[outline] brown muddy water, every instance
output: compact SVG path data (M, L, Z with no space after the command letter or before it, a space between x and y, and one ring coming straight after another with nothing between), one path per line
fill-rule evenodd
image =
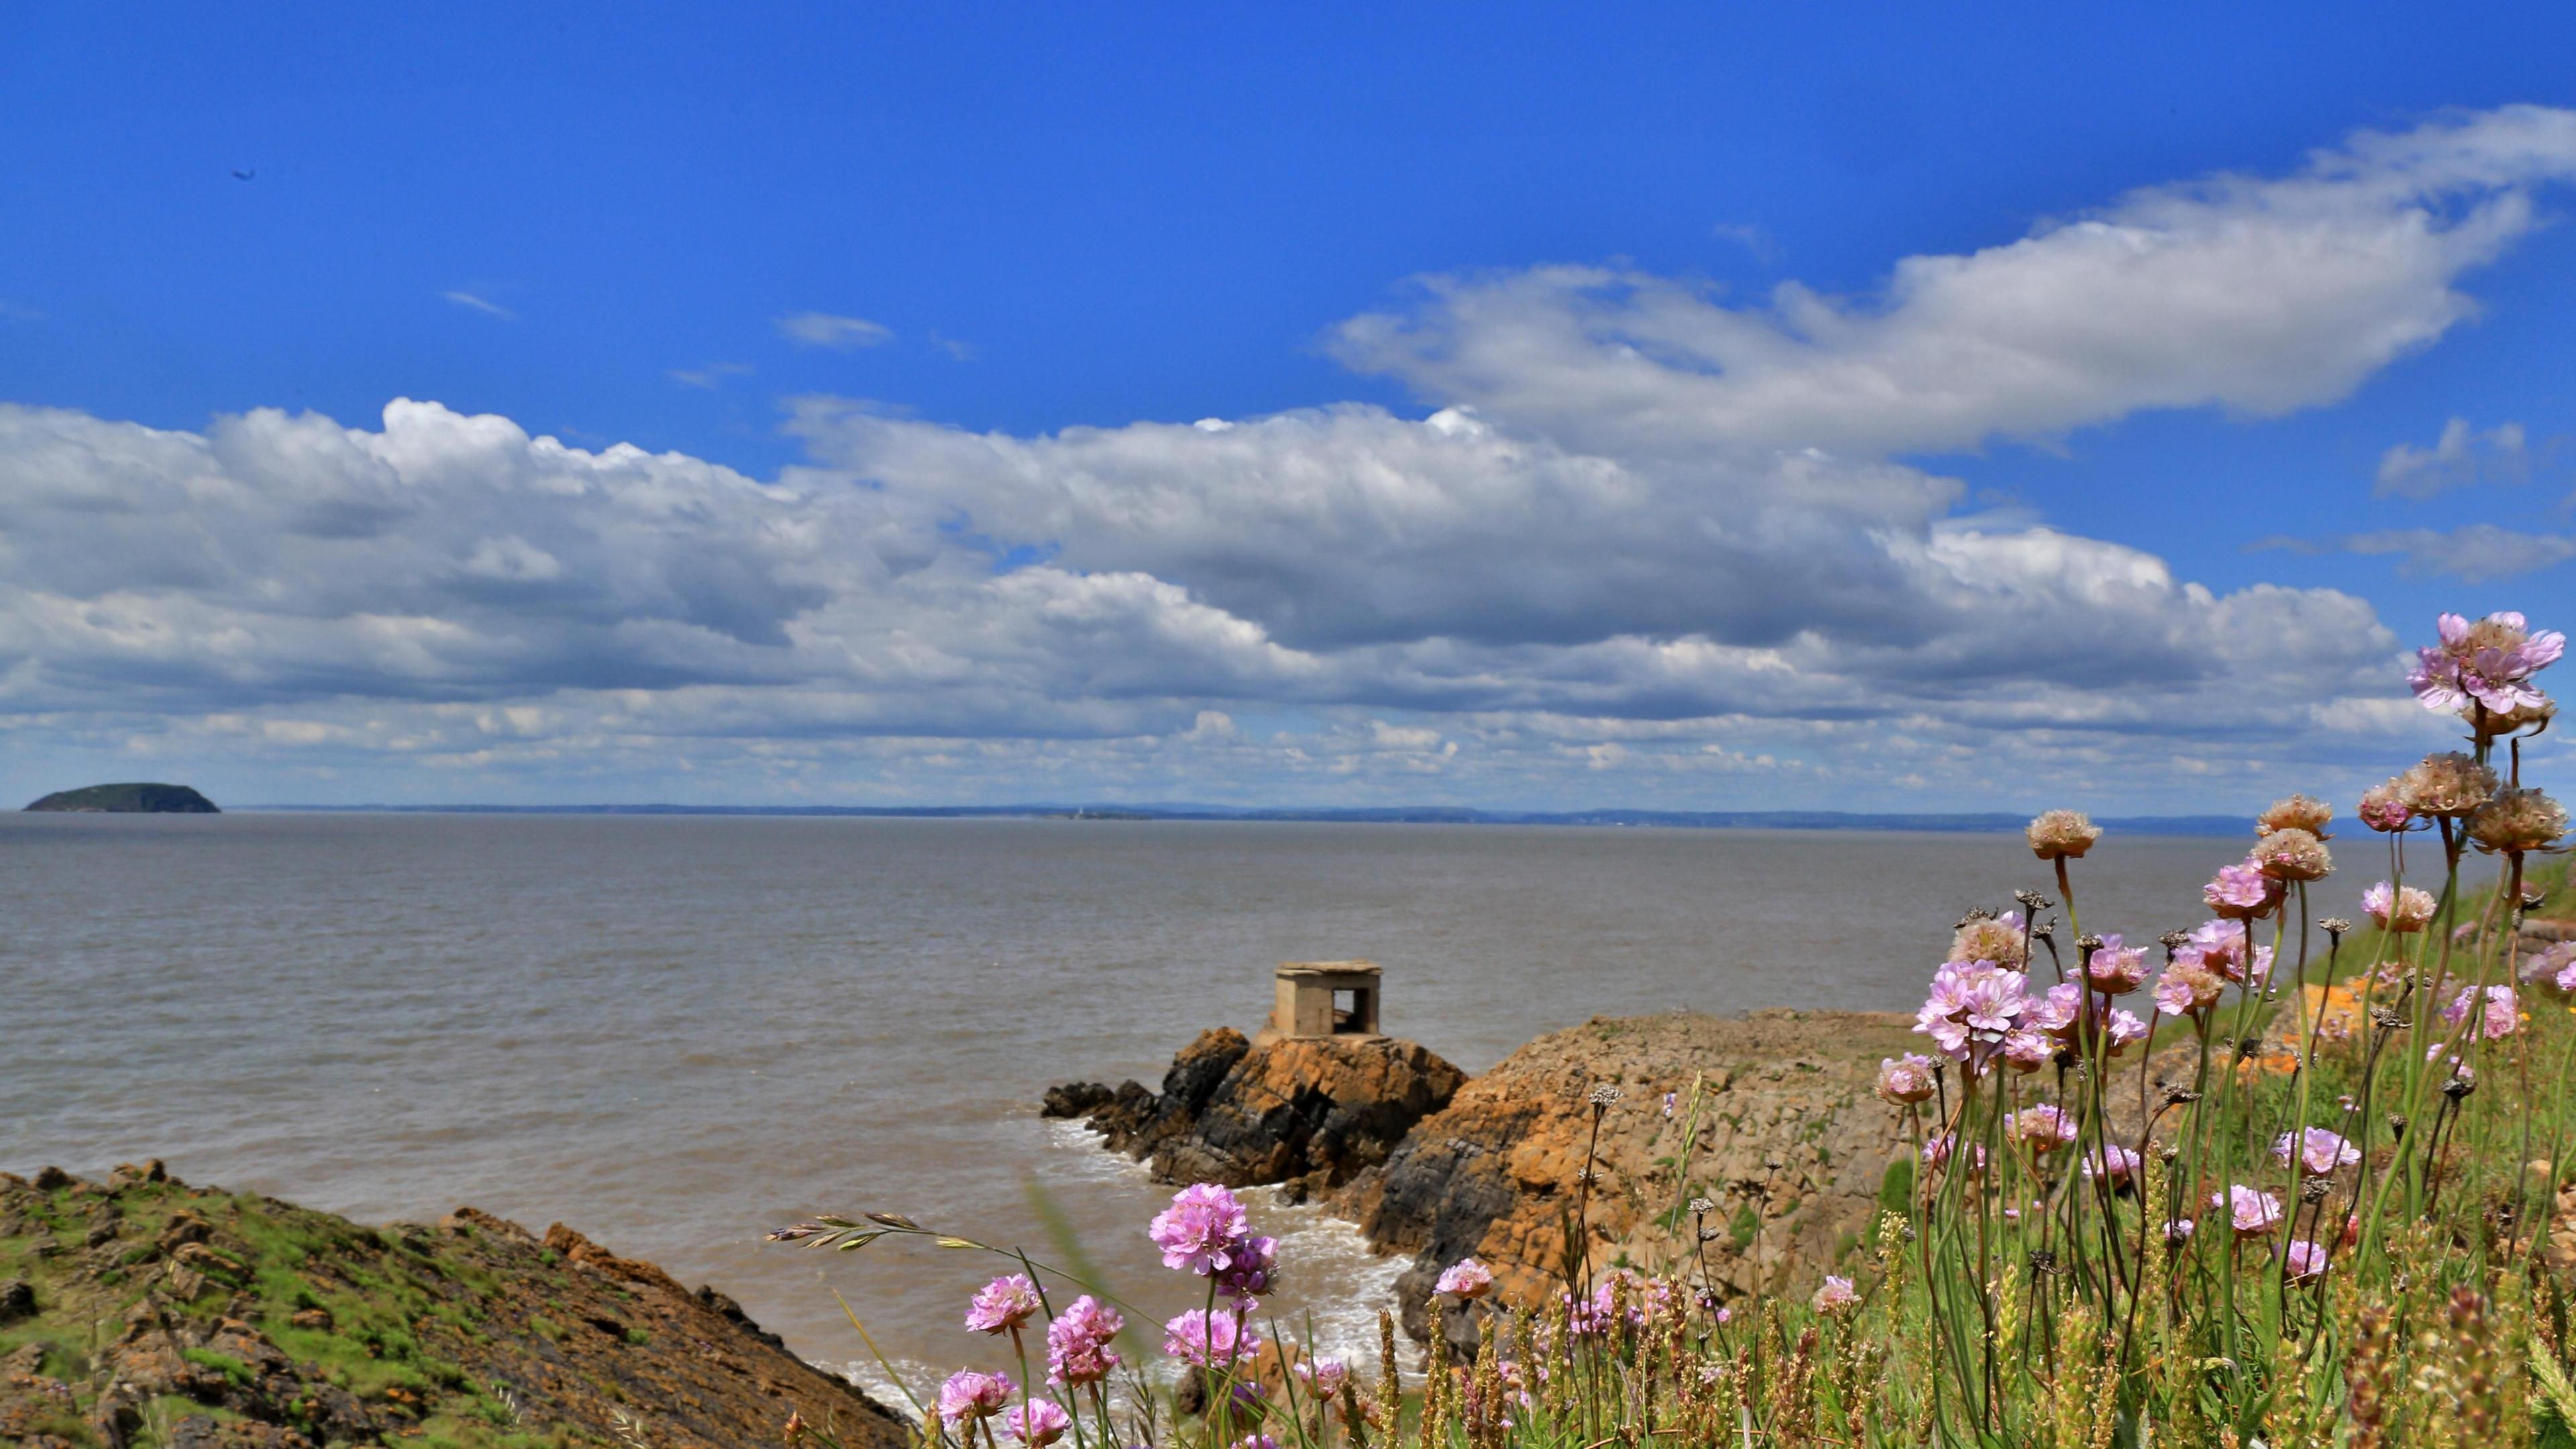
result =
M1385 1025L1479 1071L1531 1036L1599 1014L1776 1006L1911 1009L1960 909L2046 883L2017 837L1836 832L814 818L228 814L215 817L0 816L0 1170L57 1164L85 1173L159 1154L187 1179L255 1190L370 1221L425 1220L466 1202L540 1229L559 1219L685 1280L719 1284L806 1357L839 1365L866 1357L831 1293L838 1288L909 1377L1002 1363L958 1318L992 1261L895 1242L831 1257L762 1243L763 1230L819 1212L880 1209L1050 1257L1039 1199L1053 1202L1121 1293L1163 1314L1198 1302L1153 1256L1142 1230L1166 1191L1033 1110L1044 1087L1067 1078L1156 1081L1174 1050L1205 1026L1257 1026L1276 961L1365 956L1386 966ZM1337 1222L1252 1193L1256 1225L1284 1239L1283 1318L1338 1346L1367 1343L1395 1270ZM2111 837L2081 867L2085 926L2146 936L2198 921L2197 887L2241 842ZM2356 856L2316 908L2351 915L2372 861Z

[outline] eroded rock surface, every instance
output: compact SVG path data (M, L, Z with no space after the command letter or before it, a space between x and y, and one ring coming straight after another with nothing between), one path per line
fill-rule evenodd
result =
M1459 1069L1417 1043L1384 1037L1292 1039L1256 1046L1230 1027L1205 1031L1177 1056L1158 1093L1131 1081L1113 1090L1099 1083L1073 1084L1049 1091L1043 1110L1049 1116L1080 1117L1105 1136L1107 1146L1149 1163L1158 1180L1179 1183L1207 1181L1234 1186L1285 1184L1294 1198L1339 1187L1386 1158L1419 1120L1447 1105L1466 1078Z
M1424 1119L1382 1166L1361 1174L1333 1203L1381 1247L1414 1255L1397 1288L1408 1332L1426 1338L1432 1284L1442 1267L1472 1254L1494 1270L1504 1297L1529 1302L1561 1288L1568 1217L1594 1119L1589 1097L1599 1087L1619 1094L1602 1114L1588 1217L1595 1269L1623 1261L1647 1268L1689 1260L1696 1278L1695 1220L1674 1210L1696 1196L1711 1200L1705 1272L1723 1295L1780 1290L1838 1260L1872 1224L1892 1162L1909 1154L1895 1112L1873 1095L1878 1060L1920 1045L1905 1015L1771 1011L1733 1020L1689 1013L1592 1022L1536 1039L1460 1089L1445 1109ZM1685 1121L1694 1078L1700 1082L1699 1142L1682 1172ZM1473 1344L1473 1321L1454 1312L1443 1330L1453 1343ZM1664 1094L1675 1094L1675 1115L1664 1116Z

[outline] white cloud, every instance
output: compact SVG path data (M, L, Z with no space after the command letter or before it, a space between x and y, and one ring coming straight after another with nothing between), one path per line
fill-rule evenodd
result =
M452 289L441 293L442 298L456 305L505 321L516 321L516 314L511 310L474 293L459 289Z
M807 311L784 315L776 319L775 326L782 336L804 345L844 351L883 346L895 340L894 332L882 324L856 317Z
M2161 187L1973 256L1907 259L1876 301L1833 303L1787 287L1758 309L1730 309L1662 278L1564 267L1433 283L1414 313L1357 319L1338 335L1346 356L1405 378L1441 405L1419 421L1366 405L1018 436L970 432L819 397L791 415L811 460L766 482L696 457L534 438L511 420L398 399L372 429L265 409L171 432L56 410L0 406L0 714L45 750L226 750L321 770L395 759L562 799L586 779L689 780L712 796L1227 798L1580 798L1603 782L1726 778L1779 804L2026 801L2036 789L2157 809L2183 779L2198 789L2331 788L2407 746L2393 636L2360 599L2330 589L2206 588L2150 553L2006 514L1962 514L1962 486L1900 455L2076 427L2145 408L2212 403L2257 414L2326 401L2471 310L2454 279L2530 225L2529 189L2576 166L2576 117L2512 109L2345 144L2288 178ZM819 346L885 341L876 324L804 313L780 329ZM2465 532L2390 545L2421 557L2499 559L2510 542Z
M2473 431L2466 418L2449 418L2435 445L2428 450L2400 442L2385 452L2377 469L2375 494L2427 500L2449 489L2468 486L2483 476L2518 482L2528 477L2526 430L2518 423L2508 422L2482 432Z
M1962 256L1906 257L1875 296L1840 300L1785 282L1759 307L1728 307L1679 282L1635 272L1576 265L1426 280L1415 308L1354 318L1335 333L1335 350L1354 367L1398 377L1438 401L1474 403L1487 418L1588 449L1685 453L1714 447L1819 448L1865 456L1964 449L1993 437L2041 438L2145 409L2217 405L2260 417L2335 401L2388 361L2430 342L2475 309L2453 281L2537 224L2529 188L2576 176L2576 112L2524 106L2444 119L2398 135L2361 134L2278 180L2226 175L2134 192L2101 211L2047 224L2022 239Z
M2546 569L2576 557L2576 536L2515 531L2484 523L2443 530L2421 528L2356 534L2340 541L2352 553L2401 556L2398 572L2409 577L2451 577L2471 584L2510 578Z
M693 369L670 369L665 374L673 381L682 385L705 390L713 390L721 387L728 379L752 375L755 371L750 365L715 361Z

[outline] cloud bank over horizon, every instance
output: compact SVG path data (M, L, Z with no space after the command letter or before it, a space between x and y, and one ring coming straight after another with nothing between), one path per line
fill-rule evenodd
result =
M2442 737L2405 695L2398 630L2351 592L2258 583L2219 592L2155 553L1979 504L1933 461L2000 443L2038 443L2157 410L2215 408L2251 422L2326 406L2478 312L2460 282L2544 223L2536 193L2576 177L2576 112L2517 106L2352 138L2278 178L2225 175L2141 190L1970 254L1901 258L1874 296L1838 299L1787 281L1752 303L1630 268L1555 265L1421 279L1400 306L1347 319L1327 339L1346 367L1402 383L1429 415L1348 402L1254 417L980 434L832 396L793 399L786 422L808 459L767 481L688 454L571 446L507 419L397 398L372 428L267 407L172 431L67 410L0 404L0 705L23 760L232 763L278 799L695 800L902 803L1061 799L1986 810L2061 798L2103 809L2202 808L2288 787L2348 789ZM2564 537L2455 529L2316 542L2474 581L2576 557ZM2460 428L2430 448L2391 447L2381 490L2426 498L2526 450L2522 428ZM817 348L874 347L892 334L864 319L806 312L776 326Z

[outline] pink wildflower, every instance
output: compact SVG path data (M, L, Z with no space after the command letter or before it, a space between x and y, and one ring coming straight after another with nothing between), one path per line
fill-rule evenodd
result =
M2122 936L2116 933L2103 936L2103 944L2092 952L2087 962L2086 975L2092 990L2114 995L2124 994L2137 988L2148 974L2145 948L2124 947Z
M2284 888L2281 882L2265 874L2261 863L2249 857L2246 861L2221 867L2212 881L2204 887L2204 901L2216 915L2233 919L2255 919L2269 913L2283 898Z
M2392 779L2364 793L2355 813L2367 827L2383 833L2399 833L2408 829L2413 820L2413 813L2406 802L2402 777Z
M2196 1222L2192 1219L2173 1219L2166 1222L2164 1233L2166 1242L2171 1246L2179 1246L2190 1241L2196 1230Z
M2365 912L2378 927L2394 933L2410 933L2422 931L2430 922L2436 910L2435 897L2416 887L2399 887L2388 881L2380 881L2366 890L2362 901Z
M1203 1183L1185 1187L1173 1197L1170 1207L1153 1218L1148 1234L1161 1251L1165 1266L1207 1276L1230 1266L1238 1244L1249 1235L1248 1219L1242 1206L1224 1186Z
M2472 702L2499 713L2538 707L2547 697L2527 683L2532 675L2562 656L2565 637L2556 631L2530 632L2523 614L2499 611L2474 624L2457 614L2444 613L2438 617L2439 645L2418 650L2418 664L2408 678L2420 703L2434 711L2467 713Z
M1933 1063L1928 1057L1908 1052L1901 1058L1883 1059L1877 1085L1877 1093L1883 1100L1900 1105L1918 1103L1929 1099L1936 1093L1932 1071Z
M1110 1345L1124 1326L1124 1317L1087 1295L1077 1298L1047 1329L1049 1382L1059 1386L1101 1382L1121 1361Z
M1812 1299L1812 1306L1815 1311L1826 1316L1837 1316L1857 1305L1861 1299L1850 1279L1828 1274Z
M1468 1300L1480 1298L1490 1291L1494 1281L1491 1271L1474 1257L1459 1260L1441 1273L1435 1285L1435 1292Z
M2038 1105L2013 1114L2008 1124L2007 1131L2036 1153L2047 1153L2074 1142L2079 1132L2075 1119L2054 1105Z
M1164 1353L1195 1366L1223 1368L1259 1352L1264 1343L1257 1333L1226 1311L1191 1310L1172 1319L1165 1325Z
M2224 1193L2212 1193L2211 1207L2229 1211L2236 1234L2244 1239L2268 1234L2281 1221L2281 1205L2273 1195L2242 1184L2234 1184Z
M2296 1150L2302 1175L2319 1176L2329 1174L2338 1167L2359 1163L2360 1152L2341 1135L2325 1128L2308 1127L2297 1138ZM2275 1141L2272 1151L2276 1160L2287 1164L2293 1156L2293 1135L2285 1132Z
M1031 1449L1039 1449L1056 1441L1070 1428L1070 1420L1064 1409L1052 1401L1042 1399L1027 1402L1003 1416L1004 1427L1015 1440Z
M1042 1301L1034 1283L1026 1275L1012 1274L992 1280L975 1294L965 1317L965 1326L972 1331L988 1334L999 1334L1018 1327L1042 1309Z
M2141 1165L2141 1158L2135 1150L2115 1144L2105 1144L2087 1155L2082 1161L2081 1172L2087 1178L2103 1177L2114 1183L2131 1182Z
M970 1420L988 1418L1001 1411L1009 1399L1013 1386L1003 1375L963 1370L949 1378L939 1389L936 1404L937 1416L948 1424L956 1425Z
M2285 1263L2289 1282L2302 1285L2312 1283L2325 1272L2328 1261L2328 1254L2325 1248L2311 1240L2299 1239L2290 1242L2285 1249Z
M1953 1152L1955 1142L1951 1133L1935 1134L1926 1141L1921 1153L1922 1159L1929 1169L1938 1171L1947 1167ZM1984 1146L1971 1143L1968 1154L1968 1173L1971 1178L1984 1177L1987 1167L1987 1154Z
M2500 985L2487 987L2478 1034L2490 1040L2512 1035L2520 1025L2518 1001L2512 988ZM2441 1016L2447 1024L2458 1028L2466 1019L2479 989L2471 985L2462 989L2449 1005L2442 1009Z
M1277 1286L1276 1239L1268 1236L1247 1236L1236 1241L1229 1250L1227 1264L1213 1276L1219 1293L1240 1308L1248 1308Z
M2185 945L2176 952L2176 961L2187 959L2235 984L2266 980L2273 963L2273 949L2268 946L2254 946L2250 973L2246 966L2248 930L2241 922L2212 919L2193 929Z
M1329 1402L1339 1394L1348 1377L1347 1367L1339 1360L1326 1358L1299 1362L1292 1368L1295 1375L1321 1400Z
M1965 964L1945 963L1935 972L1925 1004L1919 1009L1915 1030L1928 1034L1944 1054L1965 1063L1972 1074L1980 1071L2031 1006L2025 975L1984 961Z

